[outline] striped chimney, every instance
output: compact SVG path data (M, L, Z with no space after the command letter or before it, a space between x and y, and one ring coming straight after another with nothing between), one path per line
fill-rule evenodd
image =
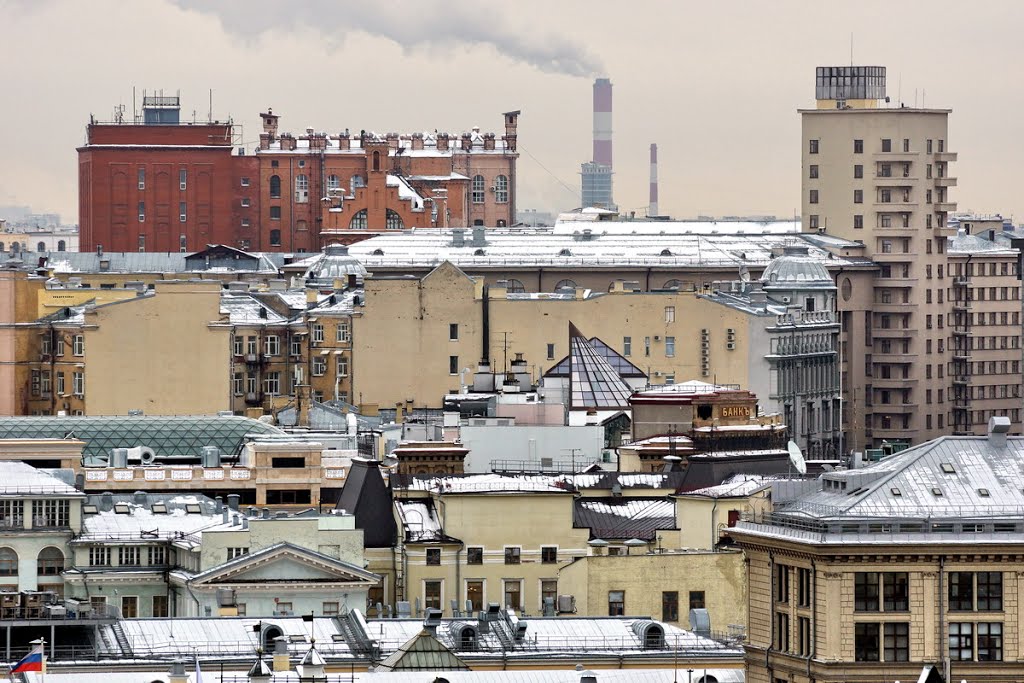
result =
M593 159L595 163L612 166L612 84L609 78L597 78L593 86Z
M657 162L657 145L652 143L650 146L650 177L649 200L648 216L656 216L660 215L658 205L658 185Z

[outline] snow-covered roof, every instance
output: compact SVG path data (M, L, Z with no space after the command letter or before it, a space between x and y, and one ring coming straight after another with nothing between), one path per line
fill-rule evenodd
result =
M713 498L743 498L770 487L774 478L760 475L736 474L719 485L688 491L680 495Z
M404 177L395 175L388 174L386 178L386 185L390 187L397 187L400 200L409 201L413 210L423 210L424 206L424 199L409 183Z
M20 461L0 461L0 497L44 495L49 496L67 496L84 497L82 493L58 477Z
M83 532L76 540L90 542L108 540L136 540L173 539L190 535L221 522L221 515L215 512L215 502L203 495L174 495L146 494L145 501L136 502L133 495L113 495L111 509L100 509L96 512L83 514ZM92 495L87 502L98 507L103 507L103 496Z
M224 291L221 296L220 307L221 314L228 315L230 323L234 325L276 325L283 324L289 320L247 293Z

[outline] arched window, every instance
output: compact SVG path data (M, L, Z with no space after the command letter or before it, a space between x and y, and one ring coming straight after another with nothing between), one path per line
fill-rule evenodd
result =
M526 291L525 286L521 280L515 279L508 279L506 288L508 293L523 293Z
M19 243L15 241L16 242L12 242L11 249L12 253L16 254L20 252L20 247Z
M275 646L275 639L284 635L282 629L276 626L269 626L264 629L262 636L263 646L264 651L273 651Z
M37 557L37 574L43 576L53 576L58 575L63 571L65 559L62 551L55 547L50 546L42 549Z
M277 175L272 175L269 180L270 188L270 199L281 199L281 178Z
M43 252L47 251L46 246L44 242L38 242L36 251L39 252Z
M365 182L362 176L357 174L350 177L350 193L353 194L357 188L365 187Z
M392 209L386 209L386 229L391 230L400 230L404 228L404 223L400 215Z
M574 290L577 286L576 282L570 279L564 279L555 284L555 291L566 290Z
M676 279L672 279L665 282L661 289L670 290L680 290L682 287L682 281Z
M303 174L298 174L295 179L295 202L302 203L308 202L309 194L309 180L307 175Z
M270 230L270 246L281 246L281 230L277 229Z
M58 241L57 252L62 252L66 250L66 243L63 239L62 240ZM2 251L2 243L0 243L0 251Z
M367 229L368 225L368 218L366 208L356 213L351 220L349 228L363 230Z
M0 548L0 576L18 576L18 555L11 547Z
M336 190L340 189L340 178L336 175L332 174L328 176L327 183L327 188L330 192L330 190Z
M485 197L485 181L483 175L477 175L472 178L471 197L472 204L480 204L484 203Z
M508 185L508 177L504 175L498 175L495 179L495 201L498 203L507 203L509 198Z
M375 150L372 155L372 167L373 171L380 171L380 152Z
M667 248L665 248L660 252L660 256L666 257L670 256L674 256L671 250Z

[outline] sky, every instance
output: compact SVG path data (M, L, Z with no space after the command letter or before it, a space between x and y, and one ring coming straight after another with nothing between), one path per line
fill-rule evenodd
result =
M502 133L504 111L519 109L519 209L566 210L579 206L579 164L591 158L593 78L606 75L614 84L615 198L622 211L643 214L647 206L649 144L659 144L660 211L680 218L701 215L794 215L800 200L800 122L796 109L813 107L815 66L854 64L887 66L891 100L952 109L948 148L960 154L951 172L960 180L952 197L963 211L998 212L1024 223L1022 112L1024 108L1023 45L1024 3L1013 0L965 3L961 0L826 2L657 1L628 3L601 0L433 1L140 0L133 2L62 0L0 0L0 26L5 27L0 75L2 146L0 154L0 205L29 205L37 212L60 212L65 222L77 222L76 147L82 144L90 114L107 121L119 104L131 110L133 89L182 94L183 117L207 118L212 90L213 117L239 123L246 148L258 142L259 112L271 106L281 117L281 130L447 131L456 135L474 127Z

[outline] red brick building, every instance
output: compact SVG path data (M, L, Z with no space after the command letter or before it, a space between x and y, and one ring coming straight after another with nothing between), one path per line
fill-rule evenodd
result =
M300 137L278 132L278 116L264 112L259 146L251 156L234 147L232 122L180 123L178 97L144 97L143 121L89 122L86 144L79 148L80 249L116 251L197 251L214 242L252 251L315 251L330 243L351 243L387 230L425 227L508 226L515 216L516 130L519 111L504 114L505 135L473 131L457 137L445 133L329 135L309 129Z

